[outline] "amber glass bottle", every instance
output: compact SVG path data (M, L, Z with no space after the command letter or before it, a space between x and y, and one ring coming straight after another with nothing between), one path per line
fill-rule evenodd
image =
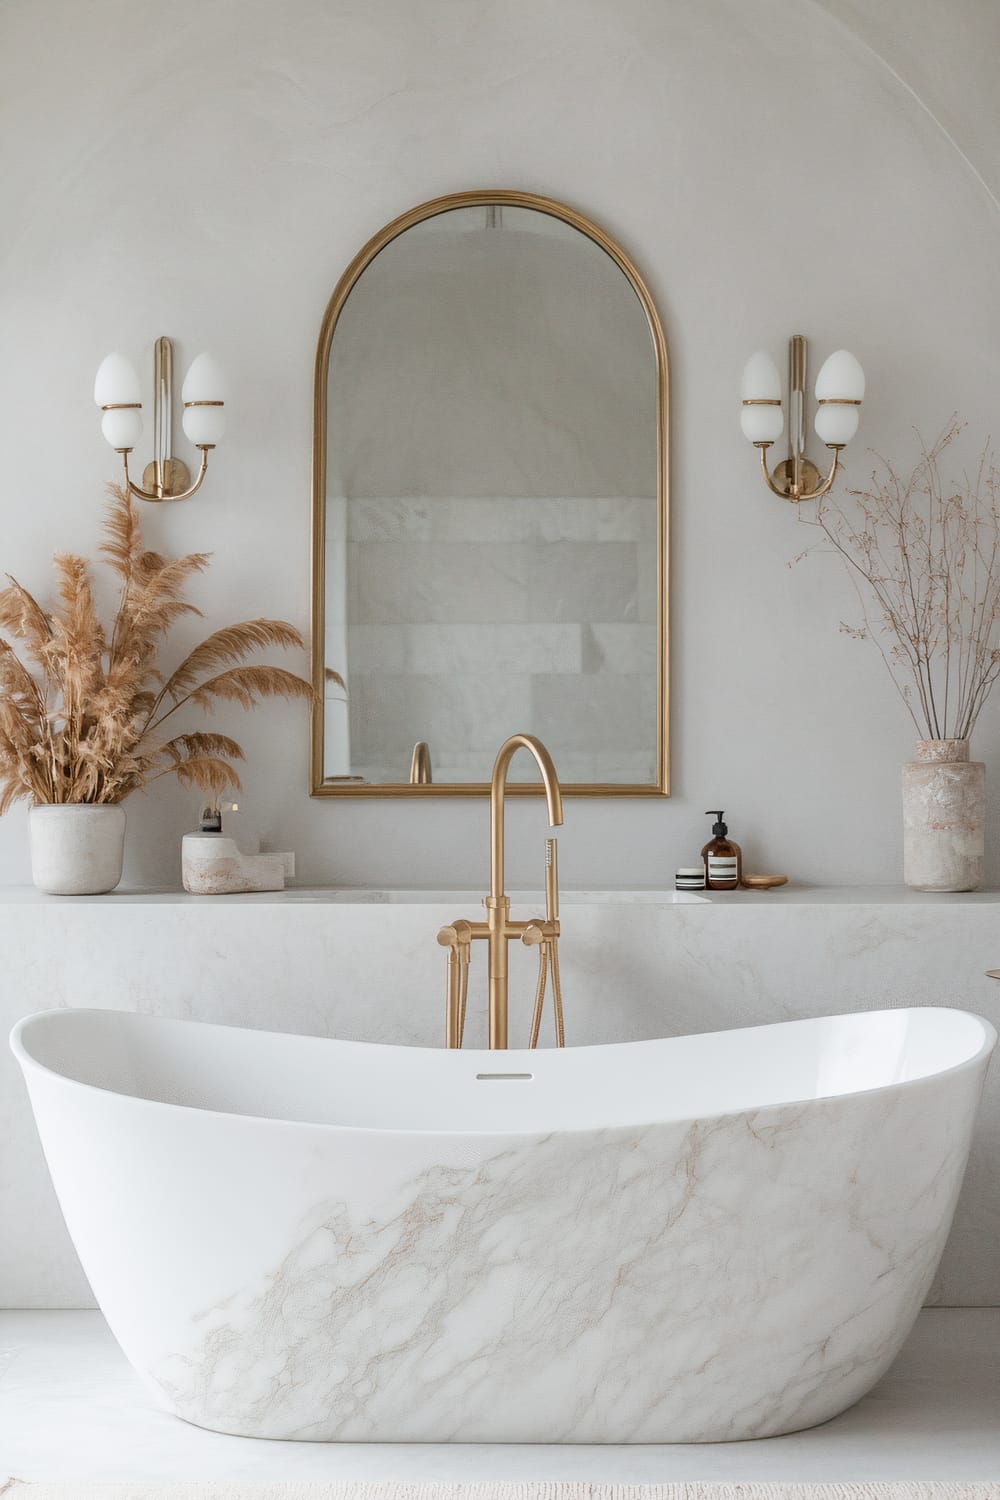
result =
M739 888L742 878L742 860L740 846L727 838L728 830L722 810L716 811L709 810L708 814L716 819L712 827L713 839L702 849L702 858L704 863L707 889L715 890L731 890Z

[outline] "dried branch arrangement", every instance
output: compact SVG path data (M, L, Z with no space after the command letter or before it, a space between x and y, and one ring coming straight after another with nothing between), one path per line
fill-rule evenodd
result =
M922 444L920 457L910 474L902 474L888 461L880 458L867 489L849 491L847 503L824 496L812 521L844 562L857 591L864 619L860 627L842 623L841 629L855 638L874 640L922 739L968 739L1000 672L1000 649L994 644L1000 609L1000 478L988 443L974 472L953 483L942 478L941 458L962 430L954 418L931 447Z
M264 647L301 648L301 634L287 622L259 618L211 633L166 677L156 666L161 642L177 619L202 612L182 597L186 583L209 565L208 553L171 560L145 549L135 504L125 489L112 487L101 552L120 580L120 599L109 637L97 616L89 566L84 559L63 553L55 557L60 603L49 613L13 578L0 594L0 632L23 644L26 667L8 639L0 639L0 814L21 798L36 804L116 803L160 777L174 774L185 784L216 794L240 784L233 762L244 759L240 744L223 734L204 732L172 733L171 717L186 705L207 709L225 701L250 709L266 697L313 700L311 684L282 667L242 663L254 652Z

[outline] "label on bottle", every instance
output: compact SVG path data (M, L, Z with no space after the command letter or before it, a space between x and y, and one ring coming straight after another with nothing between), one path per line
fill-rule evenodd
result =
M738 878L738 864L736 856L728 856L708 854L707 859L707 871L709 883L715 883L735 885Z

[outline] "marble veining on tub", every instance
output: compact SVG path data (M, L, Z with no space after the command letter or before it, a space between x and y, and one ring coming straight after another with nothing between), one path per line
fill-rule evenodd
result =
M919 1123L904 1098L892 1096L853 1101L849 1145L836 1106L791 1107L684 1125L544 1137L496 1153L469 1167L441 1164L419 1174L386 1214L360 1219L343 1198L321 1203L307 1215L281 1264L190 1322L190 1347L151 1372L173 1408L188 1420L215 1429L284 1438L349 1440L654 1442L758 1437L822 1421L865 1392L894 1358L926 1293L940 1251L964 1148L962 1125L906 1154L906 1170L886 1176L885 1158L900 1152Z

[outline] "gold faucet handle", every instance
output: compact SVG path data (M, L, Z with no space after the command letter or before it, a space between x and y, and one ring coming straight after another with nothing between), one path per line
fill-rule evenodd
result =
M472 938L475 934L473 926L467 920L459 919L453 923L440 927L437 936L438 944L448 949L447 968L446 1048L461 1048L463 1042L470 967Z
M437 934L437 941L439 945L447 947L459 947L471 944L473 933L472 925L464 919L459 919L453 923L442 927Z
M536 946L546 942L549 934L546 930L546 924L542 918L530 920L522 934L522 943L526 946Z

